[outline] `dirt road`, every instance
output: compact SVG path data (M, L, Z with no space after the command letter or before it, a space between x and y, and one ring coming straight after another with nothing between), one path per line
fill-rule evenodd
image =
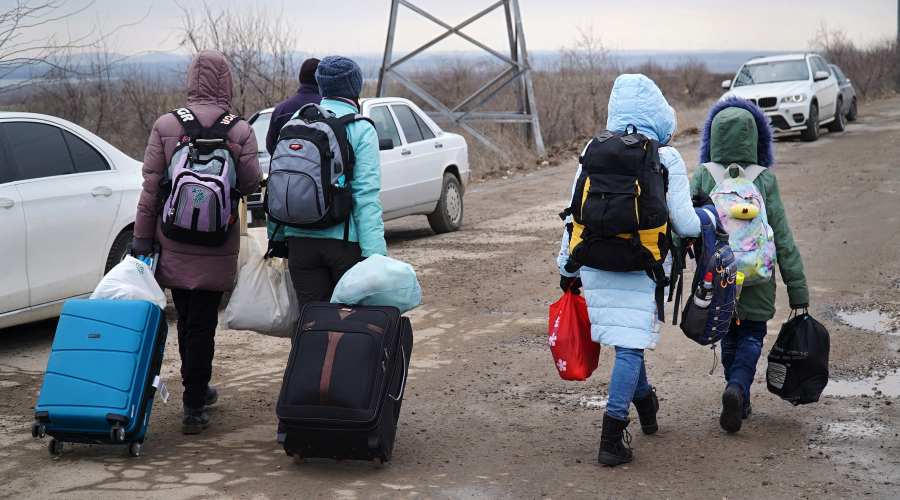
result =
M777 177L810 282L812 312L832 333L832 378L838 380L889 374L881 382L833 383L828 390L865 393L866 397L827 397L817 404L795 408L765 392L765 355L760 362L752 415L738 434L728 435L717 426L723 380L720 364L710 377L714 354L686 339L676 327L664 326L658 350L646 354L649 376L661 399L659 434L646 437L632 424L634 463L609 469L596 464L601 420L613 358L611 348L603 348L599 370L585 383L563 382L556 373L546 342L547 306L560 296L555 258L562 228L556 215L568 198L576 163L568 157L562 165L504 179L473 183L466 196L465 225L459 233L435 236L421 217L387 223L390 256L412 263L419 272L425 300L411 315L416 341L393 460L379 471L369 463L314 460L295 466L276 443L274 406L290 341L227 330L218 334L213 382L222 396L208 411L214 425L198 436L180 435L180 387L173 325L162 374L173 394L167 406L157 402L143 456L129 459L123 447L68 445L58 460L46 452L47 440L31 439L29 427L55 325L50 322L0 332L0 497L96 499L115 498L326 498L351 499L388 498L807 498L900 498L900 387L895 370L900 363L900 337L861 330L839 322L834 313L860 307L896 315L900 301L900 193L900 99L862 106L859 121L840 134L825 134L817 143L779 142ZM778 316L769 323L766 354L788 312L785 288L779 284ZM676 143L689 165L697 164L697 138Z

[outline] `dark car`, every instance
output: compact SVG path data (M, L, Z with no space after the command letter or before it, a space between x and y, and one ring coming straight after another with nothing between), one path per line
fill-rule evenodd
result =
M843 104L843 113L848 122L852 122L856 121L858 116L857 111L857 99L855 91L849 79L838 66L831 64L830 67L838 81Z

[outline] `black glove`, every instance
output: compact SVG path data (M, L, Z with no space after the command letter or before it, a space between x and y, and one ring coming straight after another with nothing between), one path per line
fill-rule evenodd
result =
M272 258L288 258L289 254L288 244L286 240L281 241L269 240L268 245L267 251L264 257L267 259Z
M134 237L132 244L132 252L134 256L151 256L153 253L153 240L148 238L142 238Z
M697 208L708 206L714 206L713 201L707 193L701 189L699 189L697 194L692 196L693 206Z
M564 293L571 290L572 293L576 295L580 295L580 288L582 287L582 283L580 277L567 277L561 275L560 283L560 287Z

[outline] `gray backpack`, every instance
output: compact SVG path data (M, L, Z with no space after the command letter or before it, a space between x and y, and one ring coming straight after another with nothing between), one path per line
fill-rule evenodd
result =
M358 114L350 114L340 117L334 117L331 112L316 104L308 104L299 110L282 128L272 156L264 207L269 220L277 224L276 231L282 226L306 229L322 229L345 223L344 241L349 237L349 221L352 209L352 194L350 185L353 180L354 152L347 139L346 125L355 121L365 120L375 125L370 119Z

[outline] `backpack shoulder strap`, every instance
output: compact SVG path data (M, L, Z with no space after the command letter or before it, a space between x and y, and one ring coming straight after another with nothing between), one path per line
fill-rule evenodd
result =
M210 128L210 130L220 131L218 132L226 133L238 122L242 120L240 116L234 113L226 112L218 118Z
M721 164L713 162L708 162L702 164L710 174L714 180L716 184L721 183L725 178L726 169Z
M337 118L337 123L341 125L345 126L353 122L360 121L365 121L370 123L374 128L375 124L371 119L360 114L349 114Z
M752 182L763 172L768 169L764 167L755 164L751 165L744 169L744 176L748 181Z
M189 132L191 131L202 130L203 128L196 116L189 108L185 107L181 108L178 108L169 112L178 119L185 131Z

